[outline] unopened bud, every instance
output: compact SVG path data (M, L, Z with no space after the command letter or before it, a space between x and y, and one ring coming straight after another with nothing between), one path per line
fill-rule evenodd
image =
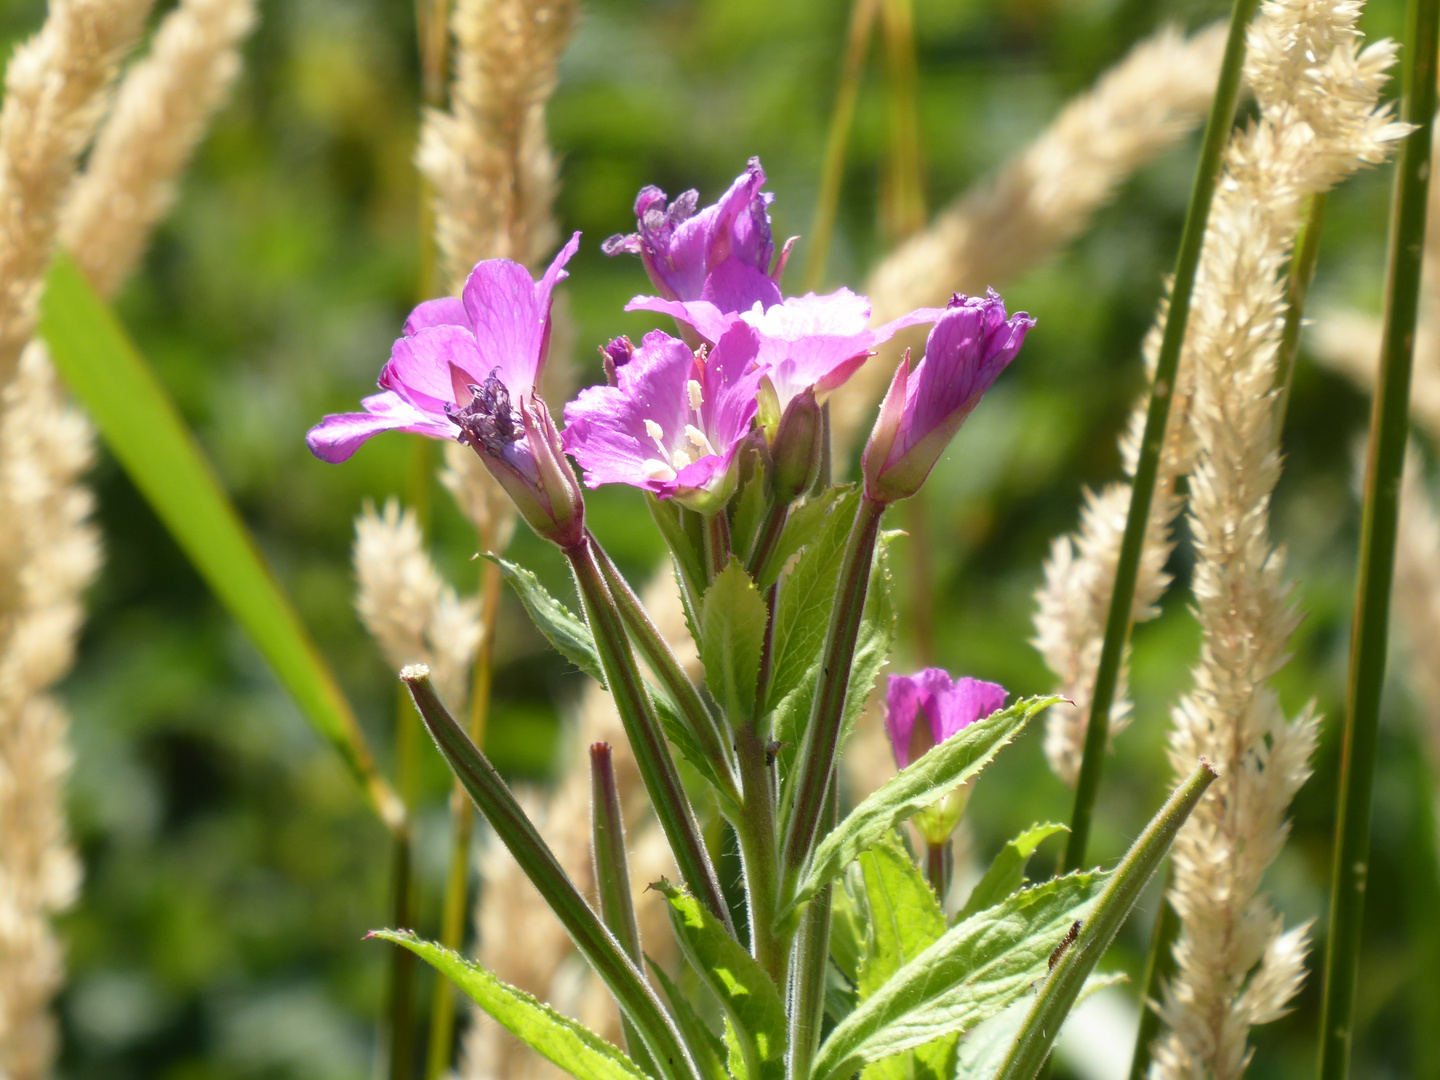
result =
M823 450L823 420L821 407L818 403L813 388L808 388L790 401L780 420L772 449L773 467L772 493L776 502L791 503L812 486L819 472Z

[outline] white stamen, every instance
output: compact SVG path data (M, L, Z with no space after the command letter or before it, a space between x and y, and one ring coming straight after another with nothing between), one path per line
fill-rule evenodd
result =
M644 424L648 435L657 442L663 439L663 430L658 423L650 419L645 419Z
M642 470L647 478L664 482L669 482L676 478L676 471L662 461L653 458L645 460L642 464Z
M687 425L685 431L688 439L702 455L715 455L716 451L704 433L693 425Z
M694 410L698 412L704 402L701 385L698 381L692 379L687 382L687 388L690 406Z

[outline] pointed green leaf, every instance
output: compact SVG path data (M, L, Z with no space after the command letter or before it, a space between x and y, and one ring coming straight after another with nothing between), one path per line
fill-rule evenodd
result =
M745 554L751 550L769 505L767 490L766 470L763 463L757 463L752 477L743 487L733 503L734 510L731 522L732 549Z
M670 903L670 918L678 943L692 967L718 999L731 1026L743 1063L746 1080L783 1080L787 1016L779 993L771 979L749 954L693 896L663 880L654 886Z
M435 943L419 939L412 932L381 930L369 935L400 945L423 959L447 977L497 1022L547 1059L579 1080L645 1080L645 1074L618 1048L590 1030L522 991L501 981L484 968Z
M671 1007L671 1012L692 1055L700 1072L700 1080L730 1080L722 1062L726 1054L725 1042L712 1031L695 1010L688 997L684 995L659 965L647 956L647 964L661 987Z
M754 584L737 559L733 556L705 593L701 610L700 657L706 673L706 683L712 695L735 726L747 723L754 713L760 662L768 615L765 603Z
M977 912L998 904L1007 896L1021 887L1025 881L1025 870L1028 860L1040 843L1056 833L1068 831L1066 825L1054 823L1035 824L1005 845L975 887L957 917L958 922Z
M961 1080L992 1080L999 1068L1007 1051L1027 1012L1028 1003L1022 999L1001 1012L976 1026L959 1045L957 1065L955 1075ZM1100 989L1128 982L1128 977L1122 972L1090 976L1076 1001L1077 1006Z
M996 753L1019 733L1031 717L1058 701L1056 697L1022 699L1009 707L968 726L935 747L867 798L823 840L817 849L810 868L791 905L778 916L781 921L856 858L911 815L980 772Z
M336 747L367 790L382 819L394 826L403 820L403 808L379 773L350 707L201 450L167 394L108 305L97 296L71 259L62 251L51 266L42 303L40 328L56 369L96 423L109 449L220 601L241 626L310 724Z
M481 553L483 557L495 563L500 569L536 626L551 645L574 665L604 686L605 682L600 660L589 627L546 589L533 572L499 556Z
M812 1074L815 1080L826 1080L852 1072L863 1063L880 1060L951 1033L963 1033L1028 993L1046 974L1051 953L1077 920L1084 920L1107 875L1087 871L1058 878L1012 895L1003 904L971 917L948 931L942 938L908 963L834 1029L817 1053Z
M837 970L852 984L858 984L860 963L866 948L866 939L869 932L869 915L865 905L863 880L855 867L849 873L842 875L832 893L832 906L830 956Z
M828 488L824 492L790 508L784 529L758 585L762 589L768 589L777 579L788 562L805 547L814 541L827 521L831 520L829 516L837 501L845 495L844 488Z

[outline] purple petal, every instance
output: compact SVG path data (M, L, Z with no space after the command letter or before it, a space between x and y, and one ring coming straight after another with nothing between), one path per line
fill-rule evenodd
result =
M626 305L625 311L645 310L668 315L691 326L704 338L712 342L716 342L737 319L737 315L724 313L714 304L704 300L698 300L686 302L669 300L657 297L637 296Z
M909 751L915 721L920 709L920 698L919 689L913 678L893 675L888 678L885 711L885 723L898 769L904 769L910 764Z
M316 457L330 463L339 463L348 459L368 439L384 431L397 430L421 434L436 438L451 438L459 429L443 419L438 420L415 408L391 391L368 397L361 402L367 412L328 415L308 432L306 438L307 446Z
M458 369L471 383L482 384L488 374L478 351L475 337L463 327L447 325L424 328L412 337L402 337L394 343L390 360L383 370L379 381L382 388L393 391L416 408L430 415L443 418L446 404L458 404L452 369Z
M528 271L518 263L503 258L479 263L470 274L463 291L464 306L473 326L477 347L486 372L494 370L515 400L532 392L538 367L543 315L536 304L536 286Z
M407 336L412 336L424 328L449 325L455 325L470 329L470 320L465 311L462 301L453 297L444 297L423 302L415 307L405 322L403 332Z
M781 304L781 292L772 279L761 270L732 256L718 265L707 277L699 298L710 303L724 313L748 312L758 304L762 310Z
M932 726L938 744L976 721L983 719L1004 707L1008 692L998 684L963 676L955 682L939 700L938 721L932 716Z
M535 302L543 318L548 318L554 287L562 280L568 277L568 272L564 268L578 251L582 232L576 231L565 245L560 250L535 287Z
M706 431L718 454L728 462L734 451L749 432L750 423L758 409L757 393L765 371L756 365L760 339L753 329L743 323L737 323L724 333L707 356L702 383L704 402L702 409Z

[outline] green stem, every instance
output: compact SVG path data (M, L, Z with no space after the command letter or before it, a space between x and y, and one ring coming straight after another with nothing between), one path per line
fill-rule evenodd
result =
M745 568L752 578L758 582L766 580L769 569L768 564L784 532L785 526L788 520L789 504L771 500L754 544L746 559Z
M865 603L876 541L885 506L862 496L841 563L836 595L824 647L820 682L796 759L794 796L787 819L781 860L783 873L782 900L788 900L811 853L839 749L840 730L853 657Z
M1168 313L1161 342L1105 628L1105 633L1095 681L1062 871L1078 870L1085 862L1094 806L1100 782L1111 709L1131 624L1133 600L1156 481L1208 217L1219 174L1223 150L1232 127L1239 96L1247 28L1260 0L1234 0L1225 52L1207 124L1176 263Z
M773 931L778 909L779 882L774 793L766 745L753 725L747 725L735 734L744 794L742 810L734 822L744 868L745 891L748 904L751 950L757 962L778 986L785 986L785 968L788 961L789 937Z
M949 890L951 870L951 844L949 840L941 844L927 843L925 857L927 879L942 910Z
M731 556L731 541L727 516L723 509L703 516L703 549L707 586L723 571Z
M1128 1080L1145 1080L1149 1073L1153 1044L1161 1029L1161 1018L1154 1004L1161 1000L1164 985L1175 969L1173 946L1180 929L1180 920L1169 900L1174 872L1172 865L1166 876L1159 907L1152 928L1151 939L1141 986L1140 1015Z
M1306 220L1292 258L1287 294L1288 303L1282 337L1277 353L1276 384L1278 397L1276 405L1276 431L1283 429L1299 347L1305 304L1318 261L1327 193L1322 191L1311 196Z
M592 853L596 886L599 896L602 920L643 975L645 963L631 894L622 816L609 743L597 742L590 747L592 783ZM621 1018L626 1050L646 1074L654 1076L656 1070L629 1019Z
M787 1080L810 1080L814 1058L822 1031L824 998L832 916L832 884L827 884L817 892L803 913L795 944L794 968L795 978L787 1053ZM832 775L823 816L828 828L834 829L838 811L836 778Z
M820 463L815 482L811 489L812 494L819 494L832 486L833 462L833 441L830 403L828 399L821 405L821 450Z
M1031 1080L1039 1074L1063 1023L1085 982L1115 937L1143 889L1172 844L1174 837L1217 774L1203 758L1190 775L1181 783L1126 854L1110 878L1072 946L1055 959L1024 1022L1015 1037L995 1080Z
M823 277L838 208L848 142L870 34L879 6L878 0L853 0L846 45L835 104L828 132L819 193L810 234L810 243L802 287L808 292L818 289Z
M411 1075L414 1056L414 1007L415 957L403 948L392 955L388 995L388 1034L386 1044L389 1061L388 1075L393 1080L407 1080ZM415 920L416 888L413 873L413 845L407 829L406 834L394 836L392 843L391 918L396 929L413 929Z
M1387 294L1377 387L1373 403L1362 515L1357 591L1351 646L1322 1014L1319 1071L1320 1080L1341 1080L1348 1075L1361 944L1380 706L1384 680L1401 477L1409 431L1408 403L1421 284L1433 126L1437 97L1436 76L1437 38L1440 34L1440 0L1410 0L1401 118L1417 126L1401 145L1397 161L1390 236Z
M662 686L669 694L721 780L728 782L728 787L719 793L734 806L741 802L740 792L734 781L734 759L728 748L731 740L723 719L718 720L704 702L697 687L685 672L669 644L651 620L638 597L605 551L591 536L591 545L605 578L605 582L633 643Z
M734 934L729 911L681 780L631 652L623 621L612 598L588 537L564 552L572 567L608 685L632 748L644 785L675 857L682 879L696 897Z
M644 497L653 520L672 553L686 606L693 615L698 613L706 584L704 561L699 545L694 542L689 530L685 526L685 511L671 499L660 499L648 494Z
M478 808L568 933L579 952L605 983L638 1032L660 1068L662 1080L700 1080L696 1068L670 1016L636 966L587 903L494 768L439 701L424 667L411 667L400 673L438 747Z

